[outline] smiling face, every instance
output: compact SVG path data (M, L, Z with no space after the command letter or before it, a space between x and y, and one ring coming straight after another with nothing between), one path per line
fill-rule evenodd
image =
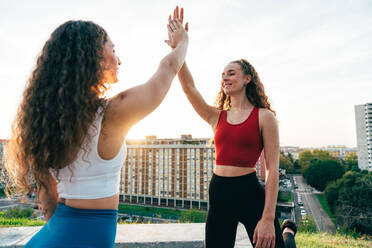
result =
M251 76L249 75L245 75L242 70L240 65L236 63L230 63L224 68L224 72L222 74L222 81L221 83L223 90L226 95L232 95L237 93L241 93L241 91L244 91L246 86L250 81L251 80Z
M103 71L103 75L104 79L103 79L106 83L113 84L117 82L118 80L117 76L119 67L120 64L121 66L121 61L115 53L114 45L110 38L111 37L107 37L107 40L104 45L103 50L104 62L102 63Z

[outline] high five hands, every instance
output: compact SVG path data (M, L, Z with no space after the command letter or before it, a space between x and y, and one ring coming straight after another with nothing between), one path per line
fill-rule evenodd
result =
M172 19L172 15L169 15L167 29L168 27L168 40L165 41L173 50L179 43L181 41L185 38L184 34L187 38L188 24L187 22L184 28L183 26L184 12L183 8L179 9L178 5L174 10Z

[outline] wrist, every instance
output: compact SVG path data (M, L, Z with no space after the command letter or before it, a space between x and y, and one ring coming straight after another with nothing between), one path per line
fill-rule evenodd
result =
M275 218L275 215L268 214L264 214L261 219L261 220L271 222L273 222Z

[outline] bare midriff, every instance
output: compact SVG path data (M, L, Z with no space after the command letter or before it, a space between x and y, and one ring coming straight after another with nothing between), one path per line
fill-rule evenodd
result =
M228 165L216 165L214 169L214 174L215 174L219 176L229 177L233 177L240 176L252 173L256 171L256 169L251 167L240 167Z
M117 194L112 196L104 198L94 199L69 199L59 198L58 201L66 205L67 206L74 208L89 209L118 209L119 199L119 194Z

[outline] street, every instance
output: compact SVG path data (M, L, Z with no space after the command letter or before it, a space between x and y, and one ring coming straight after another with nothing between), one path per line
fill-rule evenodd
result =
M301 198L305 209L307 214L311 214L313 217L317 227L317 230L322 232L335 233L336 229L333 223L321 206L314 192L316 192L312 187L306 184L305 179L301 176L294 176L296 179L298 187L295 191ZM294 199L296 208L296 219L297 217L301 218L298 207L297 196ZM296 195L296 193L293 194Z

